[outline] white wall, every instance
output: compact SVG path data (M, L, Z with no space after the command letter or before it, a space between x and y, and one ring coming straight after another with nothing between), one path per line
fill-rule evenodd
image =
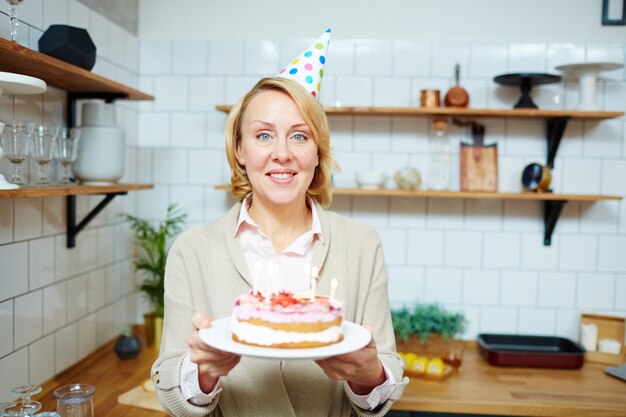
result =
M374 225L382 237L389 274L390 299L394 305L437 301L452 309L464 311L471 324L464 337L473 339L479 331L561 335L576 339L580 312L626 315L626 202L567 203L550 246L543 246L542 203L518 201L408 198L336 197L332 209ZM600 28L600 2L580 1L530 2L532 7L523 8L517 2L473 1L456 9L447 2L427 2L436 13L424 17L423 23L438 27L421 33L419 24L397 23L401 16L419 14L394 11L397 20L384 20L389 2L348 8L345 2L322 2L323 14L335 20L321 96L325 105L416 106L421 88L437 88L444 91L451 86L454 62L462 63L462 83L469 91L473 108L510 108L519 94L515 89L497 86L492 76L508 72L555 72L554 66L567 62L604 61L625 63L624 28ZM275 73L320 34L322 25L314 18L286 24L286 14L308 15L303 6L271 16L249 2L232 5L181 1L167 12L183 25L161 17L163 2L142 2L140 61L141 88L154 94L156 101L143 103L139 121L139 160L143 179L157 184L150 200L142 199L138 212L153 217L171 202L178 202L188 209L192 223L206 222L225 212L231 203L225 192L212 189L229 178L223 143L224 114L213 109L216 104L233 104L258 78ZM338 186L355 186L354 172L365 169L392 171L406 164L427 171L429 119L413 117L330 117L332 146L343 171L334 177ZM626 146L624 117L600 122L570 122L555 164L553 187L556 192L626 195ZM485 119L488 141L498 142L500 191L520 191L520 171L531 161L545 161L545 125L539 120ZM533 95L540 108L572 109L577 103L577 81L568 78L561 83L535 88ZM626 111L626 84L623 69L603 74L598 84L598 103L606 110ZM441 20L451 15L460 20L479 19L468 29L455 23L453 31L439 28ZM453 188L458 190L458 154L452 162ZM454 148L467 132L452 129ZM377 24L361 25L370 14L377 17ZM519 30L519 25L535 23L533 30Z
M328 27L332 27L335 39L353 38L362 39L399 39L476 41L480 40L596 42L613 42L626 39L626 26L601 26L601 0L595 0L383 0L322 0L311 2L276 0L257 1L249 0L216 1L190 0L173 2L169 0L140 0L139 37L144 38L309 38Z
M122 212L134 212L137 193L129 193L126 197L118 196L78 235L75 248L66 249L65 197L14 199L0 199L0 400L11 400L10 388L26 384L40 384L66 369L118 335L125 325L136 322L136 316L143 306L137 293L132 261L132 238L128 228L118 215ZM87 28L98 48L97 61L94 72L133 87L137 83L138 41L136 37L76 0L29 0L18 6L21 20L18 40L24 45L36 50L39 37L50 24L59 23ZM0 98L0 121L24 120L57 125L65 125L66 93L50 87L44 95L20 96L5 95ZM118 125L125 130L127 142L127 165L123 182L134 182L137 105L121 101L117 106ZM102 200L103 196L77 196L77 217L79 221ZM27 182L36 180L36 162L24 161L23 170ZM0 12L0 36L6 39L9 35L8 15ZM3 157L0 161L0 172L6 176L10 173L10 162ZM50 168L53 179L57 170L54 163Z

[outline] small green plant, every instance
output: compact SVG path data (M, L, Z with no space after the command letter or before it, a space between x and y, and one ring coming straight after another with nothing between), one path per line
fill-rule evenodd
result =
M444 339L448 340L461 333L465 330L466 321L463 313L452 313L447 311L438 304L417 304L413 310L405 307L391 311L393 327L395 332L402 341L407 341L410 335L415 335L419 337L421 344L425 344L429 336L434 333L440 333Z
M135 235L135 244L143 250L143 255L134 261L135 270L140 272L144 275L144 279L139 288L154 306L154 312L156 317L163 317L164 307L164 289L165 267L167 255L167 239L176 235L182 231L182 226L186 219L186 214L179 209L175 203L168 206L165 220L156 224L129 214L122 215L130 223Z

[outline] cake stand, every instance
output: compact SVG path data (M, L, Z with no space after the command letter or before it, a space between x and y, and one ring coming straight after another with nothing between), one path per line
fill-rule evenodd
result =
M38 94L44 93L47 88L46 83L42 80L32 77L19 74L4 72L0 72L0 97L5 93L15 95ZM2 174L0 174L0 189L4 190L9 189L13 189L20 188L15 184L8 183ZM4 124L0 121L0 136L2 135L4 128ZM3 155L3 150L0 143L0 159Z
M589 63L568 64L555 67L555 69L575 75L579 80L579 101L576 110L593 111L601 109L597 106L595 98L596 94L596 85L598 77L601 72L619 69L623 67L623 64L619 63L593 62L587 62Z
M546 84L559 82L562 78L557 75L541 73L512 73L510 74L505 74L494 77L494 82L504 85L513 86L519 86L521 93L521 97L515 105L514 108L539 108L532 100L530 93L534 85Z

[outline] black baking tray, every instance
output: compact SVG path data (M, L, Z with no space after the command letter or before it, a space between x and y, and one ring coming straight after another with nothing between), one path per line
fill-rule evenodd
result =
M583 366L585 349L578 343L564 337L501 334L479 334L477 340L480 352L484 359L492 365L501 366L531 367L577 369Z

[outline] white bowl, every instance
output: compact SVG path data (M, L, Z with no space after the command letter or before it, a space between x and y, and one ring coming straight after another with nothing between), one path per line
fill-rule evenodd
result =
M383 188L386 178L385 174L383 172L371 171L366 172L356 172L356 180L359 188L366 189L374 189Z

